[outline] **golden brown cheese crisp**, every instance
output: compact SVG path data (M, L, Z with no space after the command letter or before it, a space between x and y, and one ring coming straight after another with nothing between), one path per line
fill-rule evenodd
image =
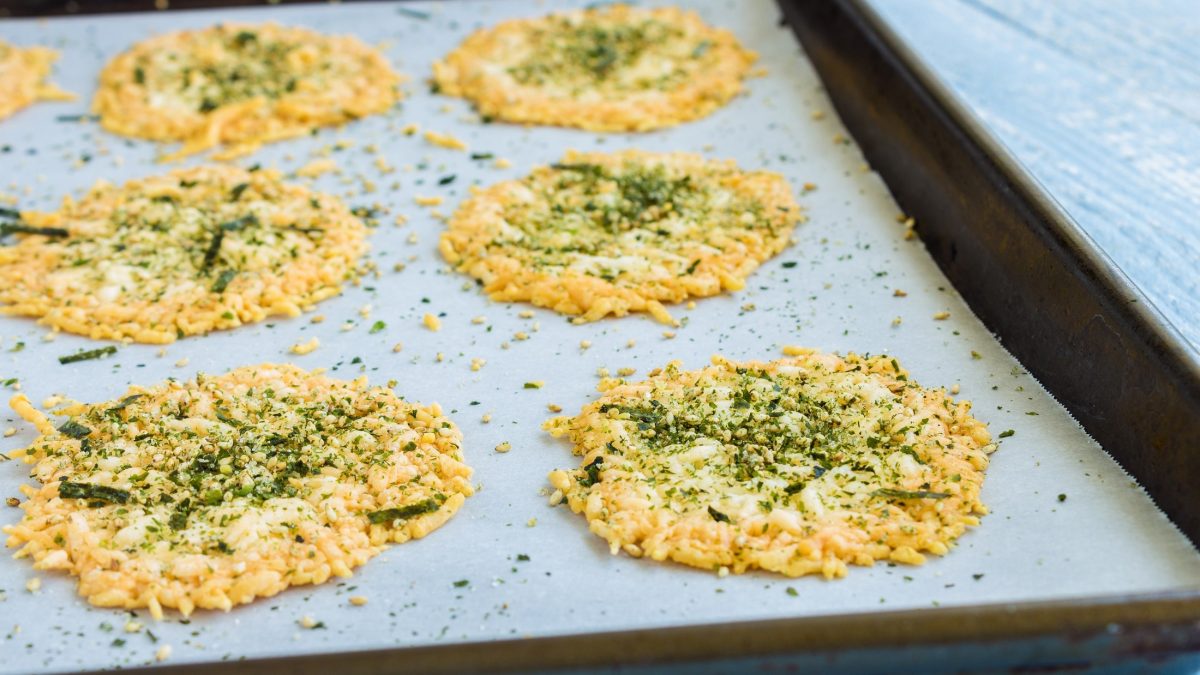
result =
M109 62L103 69L93 107L105 129L123 135L159 141L183 141L183 147L168 160L224 144L231 146L217 156L222 159L251 152L263 143L306 134L316 127L338 125L390 109L400 98L400 79L380 52L351 36L328 36L308 29L270 24L222 24L210 28L169 33L141 41Z
M337 198L281 182L278 172L215 166L181 170L116 186L101 182L78 202L66 197L59 212L21 212L22 223L13 229L21 239L15 245L0 247L0 312L41 318L41 323L96 339L128 339L149 343L169 343L179 337L239 326L275 315L295 316L314 303L339 293L342 282L355 276L357 261L365 251L366 226Z
M741 289L748 274L785 247L801 212L785 179L774 173L740 171L732 161L716 161L685 153L658 154L632 150L612 154L568 152L560 163L539 168L525 178L502 182L477 192L456 211L439 245L444 257L460 270L482 281L484 290L496 301L526 301L588 321L635 312L648 312L664 323L673 322L663 304Z
M711 367L687 372L675 361L642 382L602 381L602 396L575 417L554 418L545 425L552 435L568 437L584 460L579 470L551 472L550 482L613 549L657 560L670 560L723 573L759 568L791 576L820 573L829 578L844 576L848 564L870 565L878 559L921 565L924 551L940 555L987 510L978 498L990 452L995 449L984 424L969 415L970 403L952 401L942 389L928 390L911 381L894 358L810 353L775 361L735 363L715 356Z
M741 92L743 79L757 55L743 48L730 32L708 26L695 13L674 7L647 9L615 4L527 19L510 20L472 34L459 47L434 65L434 82L441 92L471 100L484 117L522 123L577 127L597 131L640 131L667 127L706 116Z
M58 58L57 51L43 47L34 47L22 48L0 40L0 119L6 118L21 109L39 100L72 100L74 95L46 82L53 64Z
M277 593L290 586L322 583L333 577L345 577L391 543L423 537L446 522L473 492L461 450L461 432L437 407L408 404L389 389L368 387L365 376L353 381L336 380L289 365L264 364L236 369L224 375L131 388L123 398L98 404L77 404L62 411L70 419L56 429L20 395L12 406L43 432L23 453L41 487L24 486L23 520L4 529L17 556L33 558L36 569L66 571L78 577L78 592L94 605L130 609L146 607L159 619L165 606L189 615L195 608L223 610Z

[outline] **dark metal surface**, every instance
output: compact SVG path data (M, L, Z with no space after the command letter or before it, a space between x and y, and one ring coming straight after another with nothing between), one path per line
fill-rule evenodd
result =
M155 0L0 0L0 17L62 16L66 15L150 11L160 9ZM166 0L161 9L194 9L273 4L267 0ZM307 2L318 2L323 0L286 0L287 4L293 4Z
M1019 669L1026 672L1073 670L1091 663L1136 663L1184 668L1174 672L1193 672L1200 664L1200 618L1182 595L1141 598L1118 597L1099 600L985 606L792 619L452 645L290 657L219 664L221 672L230 674L276 672L304 675L396 673L607 671L654 672L668 667L677 671L732 672L795 670L802 672L881 672L880 666L891 672L960 672L964 669ZM155 672L194 673L214 668L212 663L166 667Z
M1200 545L1200 498L1190 477L1200 477L1200 358L1101 251L864 3L856 0L834 2L785 1L780 3L822 78L842 119L901 206L919 222L918 231L928 250L971 307L1000 340L1110 454L1146 488L1154 501L1194 543Z

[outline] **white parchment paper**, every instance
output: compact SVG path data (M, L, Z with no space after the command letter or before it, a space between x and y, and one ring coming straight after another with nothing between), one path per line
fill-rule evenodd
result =
M148 663L161 645L172 645L172 663L742 620L1152 591L1200 585L1200 557L1141 490L986 331L916 241L904 241L896 205L843 130L800 48L771 1L684 1L761 53L767 76L749 81L749 93L708 118L679 128L641 135L599 135L578 131L481 124L465 102L429 93L430 63L475 29L508 17L536 15L570 3L521 1L326 5L0 22L0 37L21 44L46 44L64 51L54 78L81 100L37 105L0 124L0 190L17 196L23 208L51 208L100 179L118 181L162 171L153 144L113 137L93 124L55 121L57 115L86 113L101 64L134 41L166 30L236 20L275 20L387 43L387 54L410 79L407 99L391 114L265 148L242 162L293 171L339 140L355 143L332 154L343 170L315 182L355 204L381 204L391 211L371 240L381 276L318 306L327 321L282 320L179 342L159 357L157 346L124 345L114 358L62 366L56 357L99 344L64 334L52 343L32 320L0 317L0 380L16 377L35 403L55 392L91 402L118 397L129 383L150 383L266 361L291 361L350 378L364 372L377 384L393 379L409 400L441 403L461 425L480 490L446 526L425 539L392 548L343 582L293 590L232 611L154 622L141 610L142 632L124 633L127 612L93 609L75 595L73 578L34 572L29 562L0 558L0 672L54 671ZM574 412L594 395L597 368L637 367L639 375L674 358L701 367L716 352L735 358L775 359L784 344L895 355L925 386L959 385L994 433L1014 429L996 453L982 494L993 512L947 556L919 567L854 568L840 581L755 574L727 578L681 566L613 556L579 516L546 505L545 474L576 463L568 446L539 431L550 403ZM414 197L444 195L448 214L473 185L515 177L572 149L614 149L690 150L784 173L796 187L817 185L800 197L811 219L797 230L794 245L751 278L745 291L672 309L688 322L673 340L662 336L665 327L641 316L572 327L559 314L491 303L464 277L447 271L435 247L442 223ZM471 151L511 159L510 170L399 133L409 122L466 139ZM16 496L28 467L15 461L0 463L0 496ZM35 434L6 411L0 425L17 429L0 450L24 447ZM290 356L288 346L317 335L322 347L308 356ZM381 177L366 146L373 144L398 171ZM423 313L441 314L444 328L435 334L420 326ZM20 510L0 505L0 524L17 522ZM306 631L297 622L307 614L324 626ZM362 194L362 176L376 183L376 192ZM478 373L468 367L475 356L488 360ZM43 582L35 594L24 588L35 575ZM352 594L369 598L362 608L349 605ZM404 228L390 223L396 213L410 217ZM492 451L503 440L513 444L507 455ZM542 390L522 387L531 380L545 380ZM376 319L387 329L368 333Z

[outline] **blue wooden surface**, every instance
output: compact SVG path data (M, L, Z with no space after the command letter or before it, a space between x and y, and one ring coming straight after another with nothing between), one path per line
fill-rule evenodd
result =
M1200 0L870 0L872 5L938 75L963 99L1194 347L1200 348Z

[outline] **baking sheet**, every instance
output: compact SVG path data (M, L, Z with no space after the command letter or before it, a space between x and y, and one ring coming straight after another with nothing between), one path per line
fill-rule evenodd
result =
M224 20L273 20L390 43L387 53L410 80L409 97L393 114L266 148L240 162L295 170L341 140L355 144L332 152L343 172L314 182L358 205L381 204L391 210L371 240L380 275L317 307L327 321L279 320L159 347L126 345L111 359L61 366L56 357L98 344L63 334L51 343L31 320L0 317L0 382L14 376L35 403L56 392L87 401L115 398L132 382L148 383L264 361L291 361L351 378L365 372L377 384L396 378L398 391L410 400L441 403L461 425L480 490L446 526L423 540L391 548L343 582L292 590L226 614L207 612L155 622L140 611L141 633L123 633L128 612L92 609L76 596L72 578L34 572L27 561L0 561L0 673L148 664L161 645L171 645L173 663L781 617L1060 598L1200 586L1200 557L1153 504L973 317L917 241L904 241L896 206L839 124L815 76L772 1L726 2L685 2L759 51L769 75L749 82L749 94L708 118L673 130L630 136L480 124L465 102L428 93L429 64L473 29L506 18L544 13L551 3L520 1L311 6L2 22L0 37L21 44L44 43L64 50L55 80L83 97L76 103L39 104L0 125L1 190L17 195L23 208L53 208L64 193L76 194L100 178L117 181L161 171L153 144L115 138L88 123L56 122L55 115L83 113L104 60L149 34ZM926 386L958 384L994 432L1013 429L994 457L982 494L993 512L948 556L919 567L854 568L839 582L755 574L723 578L686 567L612 556L579 516L545 504L546 472L576 463L567 446L538 430L552 402L572 413L593 396L597 368L637 367L637 377L675 357L696 368L717 352L733 358L775 358L784 343L894 355ZM738 294L699 301L673 339L663 338L664 326L640 316L573 327L556 313L488 302L465 277L447 271L435 249L441 223L413 197L444 195L448 214L472 185L515 177L572 149L613 149L692 150L784 173L797 188L809 181L817 187L799 198L810 214L790 249L766 265ZM399 133L408 122L463 138L471 149L512 160L510 170ZM11 461L0 465L0 496L16 495L28 468ZM0 449L24 447L35 434L6 412L0 420L19 429ZM302 358L287 354L289 345L317 335L322 348ZM397 172L381 177L366 146L374 144ZM441 333L420 326L426 311L442 315ZM0 523L17 522L20 510L0 506ZM304 615L324 624L315 630L298 626ZM350 595L366 595L366 607L350 607ZM43 581L36 594L24 589L35 575ZM480 372L469 370L475 356L488 360ZM375 193L363 194L363 177L377 184ZM506 455L492 451L503 440L513 445ZM396 214L409 216L405 227L391 225ZM543 389L524 389L531 380L545 380ZM387 329L368 333L376 319Z

